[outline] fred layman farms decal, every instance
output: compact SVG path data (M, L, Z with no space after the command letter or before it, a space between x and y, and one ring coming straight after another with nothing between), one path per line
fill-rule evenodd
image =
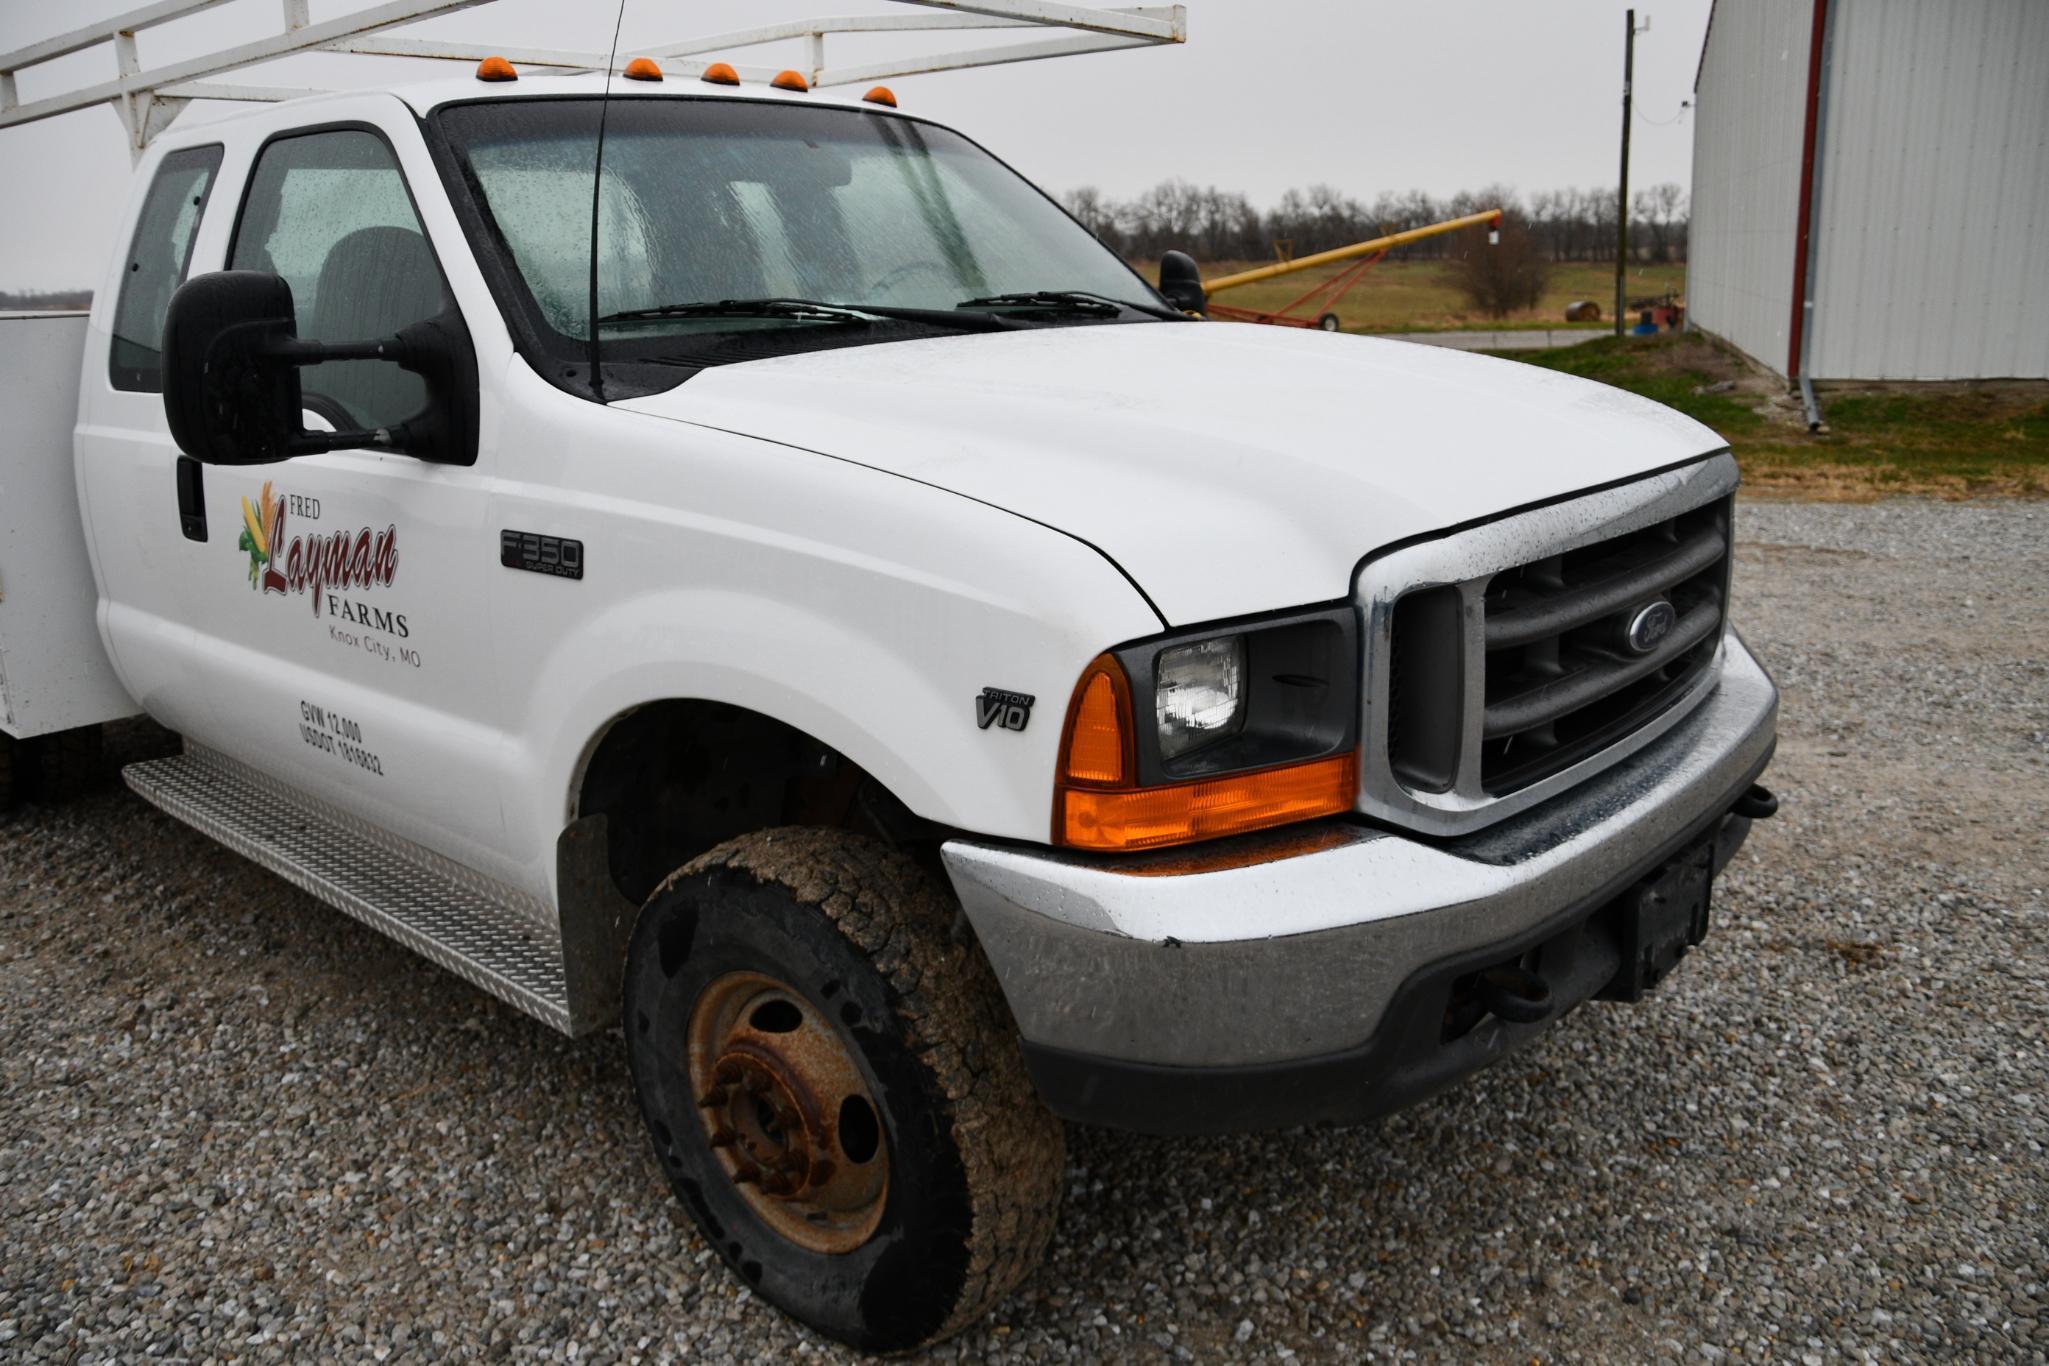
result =
M391 662L420 667L418 651L391 643L411 639L407 614L353 595L393 585L399 561L395 523L378 532L368 527L287 536L293 517L317 522L322 514L318 498L278 494L267 480L253 503L246 495L241 501L243 525L237 548L247 553L249 586L265 594L308 596L314 617L327 616L330 638Z

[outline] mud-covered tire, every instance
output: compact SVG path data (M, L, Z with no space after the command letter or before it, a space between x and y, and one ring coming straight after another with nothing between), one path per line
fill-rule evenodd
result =
M96 789L103 781L106 769L102 727L89 725L42 736L34 742L35 761L34 794L42 801L53 804L71 801Z
M636 924L626 968L624 1018L629 1066L658 1162L708 1242L755 1293L825 1335L865 1350L907 1351L954 1334L994 1306L1036 1267L1053 1230L1064 1167L1064 1130L1033 1089L1007 1008L982 952L954 933L956 904L933 876L881 843L835 830L787 827L729 840L678 870L647 901ZM824 1253L787 1238L759 1213L760 1187L743 1193L712 1140L686 1061L693 1011L738 973L772 977L829 1020L874 1100L888 1167L876 1223L851 1250Z

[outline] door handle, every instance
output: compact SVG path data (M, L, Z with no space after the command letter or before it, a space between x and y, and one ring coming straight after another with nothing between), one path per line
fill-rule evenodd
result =
M176 478L178 505L182 532L187 539L199 542L207 542L208 532L203 481L203 466L195 459L187 455L180 455L176 463Z

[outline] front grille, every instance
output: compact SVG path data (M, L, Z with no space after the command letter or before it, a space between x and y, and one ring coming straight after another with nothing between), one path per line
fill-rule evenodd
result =
M1398 548L1363 564L1357 583L1367 654L1360 810L1433 833L1462 833L1521 809L1634 752L1679 721L1710 689L1725 625L1736 468L1722 454L1689 466Z
M1480 756L1480 786L1492 796L1514 791L1594 754L1667 709L1712 662L1722 632L1728 568L1730 500L1724 499L1633 532L1497 573L1484 590L1485 687ZM1642 652L1625 638L1633 617L1660 600L1672 604L1674 621L1662 638Z

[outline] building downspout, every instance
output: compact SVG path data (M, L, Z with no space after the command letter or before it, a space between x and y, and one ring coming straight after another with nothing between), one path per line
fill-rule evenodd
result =
M1812 386L1810 368L1815 314L1812 290L1818 274L1818 234L1814 229L1823 176L1826 115L1834 18L1832 0L1814 0L1801 165L1801 191L1797 224L1787 372L1798 388L1810 432L1823 432L1827 427Z
M1798 387L1804 414L1810 433L1824 433L1826 429L1826 419L1820 408L1810 377L1803 373L1798 379Z

